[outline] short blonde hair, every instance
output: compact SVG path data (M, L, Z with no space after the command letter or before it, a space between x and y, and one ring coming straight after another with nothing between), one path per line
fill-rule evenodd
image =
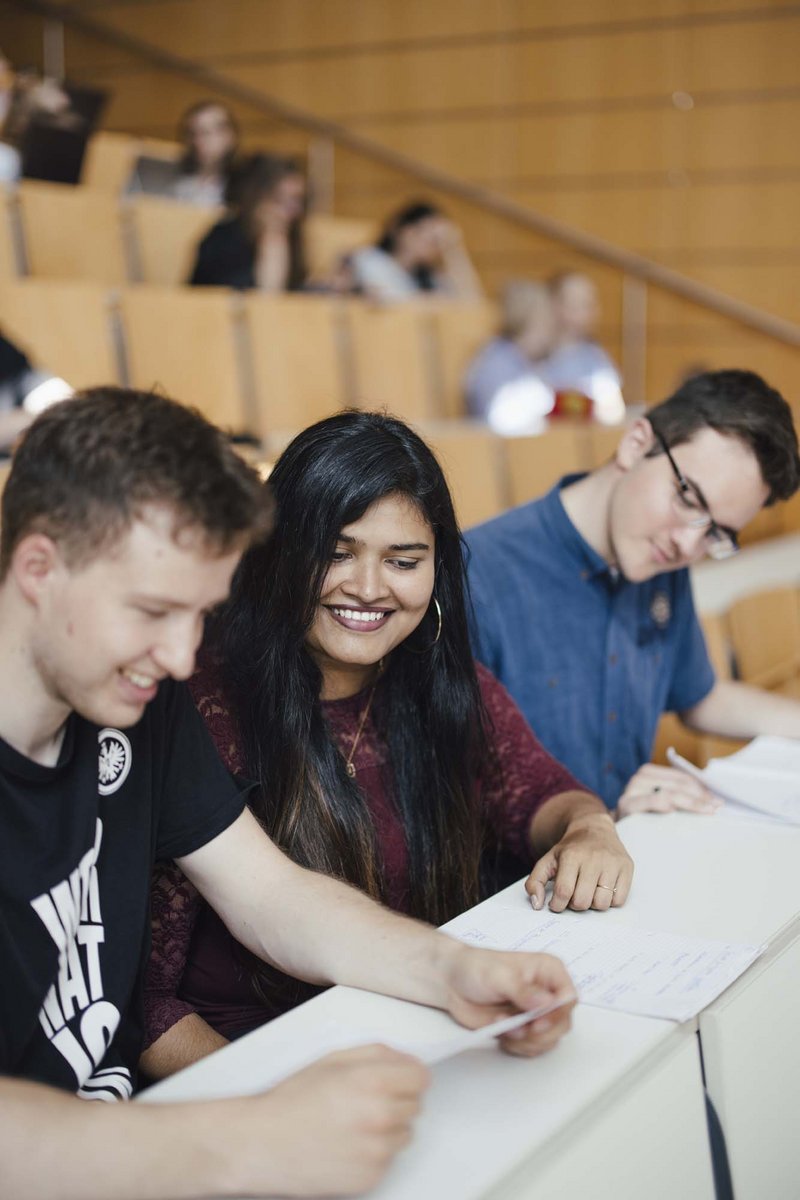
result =
M544 317L552 307L552 302L546 285L540 282L524 280L508 283L503 294L501 336L515 341L536 316Z

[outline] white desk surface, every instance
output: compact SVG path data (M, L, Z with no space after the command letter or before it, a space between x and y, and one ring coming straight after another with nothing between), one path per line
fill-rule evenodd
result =
M724 612L735 601L752 592L769 588L800 584L800 534L789 534L747 546L733 558L720 562L705 559L690 570L696 607L700 613L712 614Z
M371 1195L377 1200L415 1200L433 1196L477 1200L526 1160L535 1162L553 1144L584 1129L602 1104L604 1111L677 1048L697 1028L581 1006L576 1013L573 1031L554 1053L537 1060L514 1060L490 1046L472 1051L433 1067L433 1080L412 1145L399 1156L383 1183ZM657 929L737 941L776 943L800 913L800 830L718 817L645 815L631 817L620 823L619 832L638 866L628 906L605 914L587 913L587 921L626 922ZM306 1031L335 1022L337 1027L360 1025L377 1034L431 1038L450 1021L442 1013L348 988L335 988L143 1094L142 1099L150 1102L206 1098L260 1090L266 1067L304 1041Z
M381 1200L416 1200L435 1196L474 1200L582 1118L589 1122L601 1104L603 1112L649 1069L654 1068L692 1033L671 1023L582 1007L576 1013L573 1031L552 1054L533 1060L515 1059L490 1046L471 1051L432 1067L432 1082L411 1146L398 1157L382 1184L370 1195ZM427 1038L452 1022L443 1014L411 1004L347 988L335 988L142 1094L141 1100L153 1102L209 1098L260 1090L265 1065L286 1054L287 1047L304 1044L304 1031L334 1021L339 1026L360 1024L372 1031Z
M718 814L711 816L675 813L635 815L620 822L617 829L637 868L628 904L607 914L608 918L672 932L749 943L774 943L800 916L800 828Z

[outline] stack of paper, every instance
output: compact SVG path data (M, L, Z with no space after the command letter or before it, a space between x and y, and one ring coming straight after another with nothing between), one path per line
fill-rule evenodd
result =
M727 757L712 759L702 771L685 760L671 748L667 751L670 763L692 775L720 797L792 824L800 824L800 740L764 736L756 738L741 750Z
M495 903L462 915L447 925L443 931L469 944L495 949L544 952L560 957L570 972L582 1003L640 1015L683 1021L694 1017L740 976L763 951L764 947L669 934L605 921L603 914L566 912L558 914L532 908L525 893L517 903Z

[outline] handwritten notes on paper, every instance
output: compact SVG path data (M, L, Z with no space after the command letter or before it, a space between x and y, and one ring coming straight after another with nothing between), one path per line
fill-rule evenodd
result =
M582 1003L635 1014L683 1021L692 1018L727 988L763 952L763 947L724 942L642 929L603 921L603 914L535 911L524 895L518 905L496 903L462 915L444 927L446 933L468 944L496 949L544 952L560 957L570 972Z

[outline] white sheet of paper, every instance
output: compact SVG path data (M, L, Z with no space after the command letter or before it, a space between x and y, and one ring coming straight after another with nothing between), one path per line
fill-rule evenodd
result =
M315 1028L312 1035L289 1041L280 1046L271 1046L268 1059L248 1058L246 1077L233 1061L239 1048L243 1053L247 1038L228 1049L225 1061L230 1069L219 1074L209 1092L203 1092L203 1098L248 1094L264 1091L329 1054L372 1044L387 1045L418 1058L429 1066L453 1056L489 1043L501 1035L556 1010L561 1004L550 1004L537 1009L503 1018L477 1030L467 1030L452 1022L438 1035L415 1038L406 1036L394 1037L384 1028L362 1025L357 1028L332 1019ZM168 1102L174 1098L171 1094L172 1080L166 1080L143 1092L137 1098L140 1102L153 1103ZM187 1071L202 1070L202 1063L197 1063Z
M429 1066L465 1051L473 1049L534 1020L548 1015L562 1006L560 1002L526 1012L512 1015L475 1030L460 1029L446 1039L425 1042L417 1041L404 1043L400 1041L389 1040L389 1044L400 1050L419 1058Z
M789 739L773 737L758 737L736 754L710 760L705 769L699 769L681 756L671 746L667 753L670 763L703 783L712 791L724 799L792 824L800 824L800 742Z
M616 923L603 925L603 914L566 912L556 915L547 910L533 910L525 893L518 904L492 905L482 912L465 914L449 923L445 932L469 944L497 949L552 953L561 959L569 970L582 1003L640 1015L683 1021L695 1016L729 986L763 951L764 947L723 942L635 928Z

